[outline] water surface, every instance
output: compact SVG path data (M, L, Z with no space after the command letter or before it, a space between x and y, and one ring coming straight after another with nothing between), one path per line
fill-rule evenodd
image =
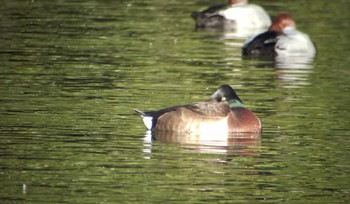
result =
M263 7L272 15L287 11L295 17L299 29L309 34L317 46L318 53L314 62L277 62L241 59L240 48L245 39L233 38L222 33L195 31L190 12L210 6L212 1L98 1L94 2L76 1L4 1L0 11L0 115L0 200L4 203L107 203L130 202L155 203L176 202L199 203L314 202L349 202L350 183L349 104L350 53L348 40L350 36L348 1L332 4L327 1L253 1ZM133 113L133 108L144 110L154 110L170 106L206 100L217 87L225 83L232 85L248 107L261 118L264 128L262 134L245 137L230 137L226 140L204 141L181 135L158 135L155 141L151 139L139 117Z

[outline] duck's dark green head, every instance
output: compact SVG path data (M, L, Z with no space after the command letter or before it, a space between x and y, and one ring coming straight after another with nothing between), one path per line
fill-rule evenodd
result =
M212 93L211 100L214 100L218 102L227 101L229 104L231 108L236 107L244 107L242 100L240 99L232 88L232 87L226 84L225 85L221 85L213 95Z

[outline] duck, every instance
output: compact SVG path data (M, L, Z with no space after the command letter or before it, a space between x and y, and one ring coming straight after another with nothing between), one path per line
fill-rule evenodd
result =
M215 134L223 133L237 133L254 132L256 133L261 132L262 126L259 118L243 104L242 100L238 97L236 93L230 85L226 84L222 85L213 93L208 101L200 102L184 105L170 107L154 111L141 111L137 109L134 109L141 117L147 129L153 131L172 131L186 133L208 134L208 132Z
M316 49L313 43L308 35L296 29L296 24L292 16L286 13L282 13L275 17L271 25L267 31L258 34L252 37L245 42L242 47L242 57L254 57L270 59L278 58L293 57L297 57L297 56L309 58L313 58L316 54Z
M270 16L267 13L263 8L257 5L248 3L248 0L228 0L226 4L216 5L210 7L202 11L198 12L192 12L192 17L194 20L196 29L212 29L225 31L229 32L233 32L238 31L241 29L257 29L261 28L266 30L270 26L271 22Z

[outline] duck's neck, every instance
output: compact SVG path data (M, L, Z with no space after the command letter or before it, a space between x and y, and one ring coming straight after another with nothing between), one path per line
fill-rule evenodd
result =
M238 100L234 100L236 99L229 101L229 104L230 108L244 108L245 106L243 103Z

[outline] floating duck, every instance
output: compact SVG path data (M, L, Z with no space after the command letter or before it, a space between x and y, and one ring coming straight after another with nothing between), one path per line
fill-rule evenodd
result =
M146 127L150 130L165 130L190 133L208 134L208 132L215 134L221 133L256 132L260 132L262 128L261 122L255 114L245 107L242 101L237 95L230 85L221 85L211 97L209 101L171 107L155 111L149 111L145 112L134 109L141 116Z
M269 16L262 7L252 4L248 4L248 0L228 0L226 4L212 6L207 9L200 12L193 12L191 16L196 21L195 27L198 29L212 29L225 31L230 32L236 32L242 29L265 29L269 27L271 23L270 17Z
M257 35L253 37L245 42L242 48L242 55L246 57L253 57L272 58L279 57L298 56L312 58L316 55L316 51L315 47L308 35L296 29L296 23L290 15L286 13L279 14L274 20L272 24L267 31Z

